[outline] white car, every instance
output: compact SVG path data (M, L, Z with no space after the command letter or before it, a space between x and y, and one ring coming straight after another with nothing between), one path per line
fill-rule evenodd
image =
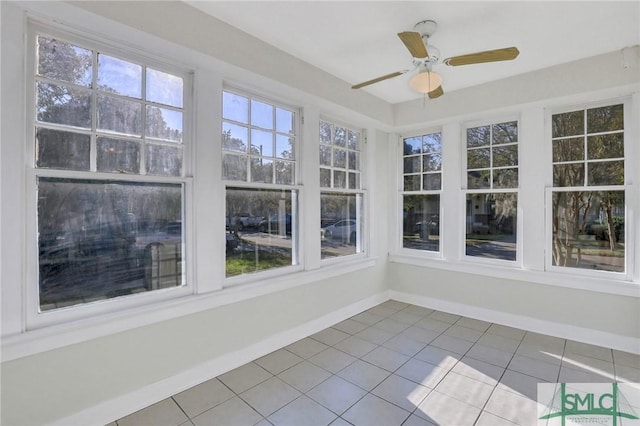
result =
M325 227L321 229L321 239L332 239L339 240L345 243L355 244L357 236L357 224L356 220L350 219L347 219L338 221L331 225Z

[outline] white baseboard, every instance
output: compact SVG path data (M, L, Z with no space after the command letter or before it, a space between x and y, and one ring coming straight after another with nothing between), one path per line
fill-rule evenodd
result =
M104 425L206 381L301 339L311 335L388 300L389 292L383 291L314 320L277 334L241 350L223 355L171 377L89 408L62 419L55 421L50 425Z
M572 325L514 314L497 311L469 305L407 293L389 290L390 299L464 316L547 335L605 347L633 353L640 354L640 341L634 338Z

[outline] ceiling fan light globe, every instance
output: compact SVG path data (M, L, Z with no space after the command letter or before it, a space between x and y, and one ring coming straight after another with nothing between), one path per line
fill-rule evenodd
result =
M439 87L442 83L442 79L440 75L434 72L430 71L422 71L412 77L409 83L410 88L417 92L426 94L434 90Z

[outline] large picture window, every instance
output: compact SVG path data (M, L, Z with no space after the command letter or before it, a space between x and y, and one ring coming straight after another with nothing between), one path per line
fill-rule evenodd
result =
M442 187L442 136L439 132L403 138L403 155L402 159L403 167L403 233L402 244L404 248L436 252L440 252L440 194Z
M44 311L137 293L186 285L184 215L184 112L186 76L145 64L145 60L120 57L91 44L67 40L43 30L34 32L34 145L35 183L37 191L38 285L39 310Z
M552 115L553 188L551 205L552 213L552 266L619 272L625 272L625 196L624 183L625 175L624 152L624 104L617 104L565 112Z
M320 178L321 192L320 196L321 206L321 258L326 259L359 253L363 251L363 206L364 192L361 187L361 165L363 141L362 131L344 126L321 120L319 132Z
M466 128L466 174L467 178L466 205L466 227L465 252L467 256L511 261L515 261L517 256L517 211L518 189L518 121L509 121Z
M226 90L223 94L222 143L223 162L222 167L223 180L227 181L225 201L226 205L226 278L294 265L298 263L297 247L298 191L296 187L296 113L293 109L262 99Z

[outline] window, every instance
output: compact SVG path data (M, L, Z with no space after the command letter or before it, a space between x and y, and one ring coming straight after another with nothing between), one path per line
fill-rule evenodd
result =
M440 196L442 185L442 137L441 132L403 138L403 193L403 238L402 243L404 248L436 252L440 252Z
M363 201L364 193L361 187L361 162L363 141L362 132L358 130L321 120L319 129L320 137L319 152L320 156L321 218L321 258L325 259L359 253L363 251Z
M465 254L468 256L512 261L516 260L517 227L518 171L518 121L509 121L500 123L469 127L466 130L466 222Z
M616 272L625 272L625 221L624 104L616 104L552 114L552 143L553 185L551 205L552 223L552 266Z
M226 194L226 276L230 277L297 264L297 207L298 191L295 187L296 177L296 114L293 109L247 95L225 90L223 94L222 146L223 158L223 179L227 181Z
M43 30L34 34L34 157L37 194L38 268L38 303L40 312L137 293L184 286L186 282L183 222L184 214L184 136L183 132L186 76L111 54L103 49L69 41Z

